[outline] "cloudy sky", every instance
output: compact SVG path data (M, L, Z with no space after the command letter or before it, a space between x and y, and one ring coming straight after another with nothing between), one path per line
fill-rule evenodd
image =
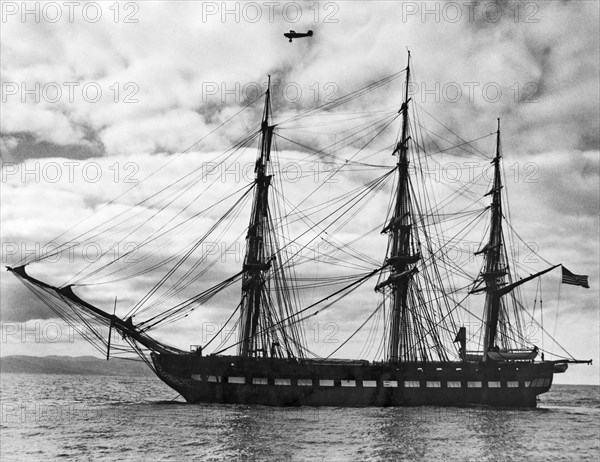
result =
M509 167L507 189L512 209L511 220L525 241L532 242L546 260L590 276L590 290L563 285L558 292L558 275L550 275L544 283L544 304L549 307L545 326L568 351L580 359L594 358L594 367L576 366L558 380L574 383L599 383L599 198L600 176L599 141L599 4L593 1L438 3L432 2L186 2L60 3L30 3L26 12L21 2L2 2L1 56L2 264L14 264L58 235L168 162L158 179L154 176L135 189L137 199L208 160L256 123L261 106L245 111L231 127L193 145L263 92L268 74L272 75L274 109L287 117L405 69L407 47L413 56L412 99L465 139L475 139L494 130L496 116L502 119L505 166ZM50 311L34 299L14 277L1 273L2 354L79 354L93 352L82 341L65 336L56 343L21 335L23 330L56 321ZM398 108L399 93L359 100L353 111ZM313 30L314 37L287 42L283 32ZM339 323L340 339L355 329L355 323ZM375 224L383 220L376 209L364 219ZM402 76L390 90L398 93ZM67 271L61 261L54 272ZM480 146L492 153L494 143ZM347 182L359 182L357 173ZM173 331L164 335L173 341Z

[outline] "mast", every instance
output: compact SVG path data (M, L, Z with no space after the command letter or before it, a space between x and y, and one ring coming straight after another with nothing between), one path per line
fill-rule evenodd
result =
M412 234L412 213L409 180L408 142L411 138L408 134L408 104L410 100L408 96L410 76L410 53L409 51L406 72L406 78L404 99L400 111L403 119L402 124L401 137L393 153L398 155L397 165L398 171L398 181L393 216L383 231L388 233L390 242L389 253L386 263L391 269L391 273L388 279L377 286L376 290L391 284L391 298L392 308L388 350L388 359L392 362L399 362L409 350L413 341L409 321L408 291L412 276L416 271L414 264L419 260L420 255L415 249L415 244Z
M502 183L500 167L501 152L500 141L500 118L498 122L496 146L496 153L492 163L494 167L494 179L492 188L487 195L492 195L490 232L488 242L483 251L485 255L485 267L482 275L485 285L486 296L485 307L484 361L487 361L487 352L495 347L501 300L501 295L499 291L505 284L505 277L507 269L504 259L504 246L502 234L502 204L501 197Z
M474 254L484 254L484 262L483 269L476 283L477 287L470 291L471 294L485 292L486 296L484 308L484 322L483 361L489 361L487 352L497 348L498 334L498 326L502 308L502 297L523 284L540 276L560 266L560 264L555 265L516 281L506 280L509 272L502 227L503 213L502 208L501 191L503 187L502 182L500 162L501 158L500 118L498 121L495 158L491 162L494 166L494 173L492 189L486 195L491 195L492 199L490 207L491 219L489 237L487 242L483 248Z
M265 238L268 232L267 226L268 218L268 192L272 176L267 174L267 169L270 158L271 146L274 125L269 126L270 108L270 75L265 96L265 103L261 128L260 152L255 165L255 190L251 215L246 240L246 252L243 265L241 312L241 324L240 328L241 340L239 354L243 356L256 356L261 349L264 357L266 354L264 342L260 342L257 336L266 280L266 274L270 268L271 261L265 251Z

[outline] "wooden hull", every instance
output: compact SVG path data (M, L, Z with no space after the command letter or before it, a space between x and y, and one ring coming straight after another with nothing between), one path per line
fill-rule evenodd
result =
M408 363L395 366L386 363L310 361L301 363L274 359L250 359L238 357L200 357L193 355L164 355L152 354L157 375L190 403L253 404L275 406L327 406L350 407L374 406L465 405L488 405L502 407L535 407L538 395L549 390L553 375L553 364L523 362L483 364L455 362L439 363Z

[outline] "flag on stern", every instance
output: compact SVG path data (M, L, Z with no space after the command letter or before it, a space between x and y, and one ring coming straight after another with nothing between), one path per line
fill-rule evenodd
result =
M585 288L590 288L588 282L588 275L577 275L571 272L562 265L562 284L568 284L581 286Z

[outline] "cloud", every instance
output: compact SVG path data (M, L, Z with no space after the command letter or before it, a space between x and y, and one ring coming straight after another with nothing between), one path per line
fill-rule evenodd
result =
M415 83L423 90L450 85L466 94L455 104L442 105L456 128L484 114L506 114L520 130L528 131L532 149L548 148L551 140L557 149L577 143L579 149L590 149L598 138L597 93L594 81L598 73L598 45L590 18L598 14L594 2L537 4L534 12L526 2L518 11L501 4L501 20L485 16L483 6L476 8L470 20L468 8L461 8L461 19L454 23L445 19L453 16L444 8L427 10L424 4L414 3L418 11L412 14L406 5L378 2L365 18L356 5L345 2L317 12L305 7L298 23L289 23L291 9L284 14L281 6L272 10L272 22L264 8L259 22L252 24L250 11L234 4L232 14L192 4L173 9L166 16L159 5L146 4L136 15L138 24L120 24L103 20L92 26L84 21L33 24L8 21L3 33L6 37L23 32L38 40L34 54L15 41L4 41L3 81L31 88L57 83L64 94L57 103L42 102L21 104L22 92L6 96L11 116L3 118L2 133L29 132L41 141L63 144L78 142L85 146L85 131L92 130L106 145L108 155L121 153L113 137L119 126L152 124L159 114L181 115L186 131L186 111L200 111L209 102L211 109L241 105L248 84L262 86L270 72L284 85L294 83L301 88L304 97L290 105L283 98L283 110L300 110L312 104L318 92L323 99L328 82L338 95L405 67L405 45L412 47ZM280 34L287 27L312 27L317 33L312 39L289 44ZM543 127L557 123L566 129L561 137L544 140ZM171 153L186 148L184 139L168 146ZM420 92L418 102L431 102L437 95ZM514 104L514 99L539 100L533 104ZM130 148L153 149L154 141ZM576 28L580 34L579 41L567 38ZM93 103L96 88L102 92L101 100ZM503 96L495 102L496 89L500 88ZM73 90L73 101L67 101L68 91ZM69 88L67 81L79 84ZM451 44L451 54L444 44Z

